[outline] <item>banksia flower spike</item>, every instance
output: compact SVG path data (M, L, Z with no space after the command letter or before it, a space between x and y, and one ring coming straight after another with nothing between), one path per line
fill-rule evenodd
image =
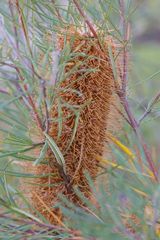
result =
M49 177L35 179L38 186L32 187L31 194L32 203L51 223L58 224L61 222L62 216L59 209L53 208L57 202L59 193L63 194L69 199L78 205L82 205L81 201L74 192L74 188L78 187L88 199L91 195L88 183L85 176L85 171L88 171L91 177L95 179L99 172L98 161L97 156L102 156L105 151L106 133L111 120L110 114L114 100L114 79L108 51L108 45L113 43L108 39L104 44L104 51L96 38L76 32L67 34L66 41L60 35L59 42L59 47L63 53L65 43L71 46L69 53L71 57L65 63L64 78L57 83L58 88L55 88L55 95L52 107L49 114L50 122L48 132L46 136L49 147L46 156L47 165L41 164L34 167L34 171L38 174L50 173ZM57 160L54 150L62 155L63 159ZM53 144L55 148L53 151Z

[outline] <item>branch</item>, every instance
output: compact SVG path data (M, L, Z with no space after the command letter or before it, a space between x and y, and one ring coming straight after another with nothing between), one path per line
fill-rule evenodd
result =
M128 42L130 38L130 26L129 22L126 21L125 16L125 4L124 0L119 0L120 11L121 25L123 37L123 42L124 44L123 49L122 64L123 68L122 79L122 88L121 90L124 96L125 98L126 96L126 90L127 86L128 72Z
M18 37L18 33L14 18L14 15L13 4L12 0L8 0L10 1L8 2L11 15L13 22L13 28L15 36L16 46L18 53L19 51L19 46Z
M98 39L98 36L94 28L86 15L83 11L80 5L77 0L73 0L74 3L81 16L85 19L84 20L92 33L94 37Z
M4 94L9 95L9 91L8 93L5 89L1 88L0 89L0 93Z
M55 5L55 0L51 0L51 1L53 4L55 8L56 13L59 20L60 21L64 22L60 13L58 9Z
M43 126L40 118L38 113L34 102L31 95L28 92L28 88L26 84L24 84L24 90L27 92L28 98L29 103L33 111L34 116L37 123L37 124L42 131L43 131ZM14 69L15 69L21 81L24 82L24 80L23 76L22 76L19 68L13 64L9 63L1 62L0 60L0 64L3 65L5 65Z
M153 106L160 100L160 91L153 99L149 105L148 103L148 105L145 112L143 114L140 118L138 122L139 126L140 124L152 111Z
M128 75L127 77L128 69L128 44L130 37L130 30L129 32L130 27L128 22L126 21L125 16L125 1L123 0L119 0L120 12L121 21L122 27L123 38L124 46L122 60L123 58L122 62L123 66L121 79L122 81L122 88L117 93L120 98L120 99L125 110L131 125L141 145L145 155L145 157L152 172L156 181L158 182L158 174L150 153L146 144L144 140L142 135L140 134L139 127L139 123L135 118L131 110L126 96L127 81Z
M23 32L25 37L28 48L31 56L33 56L30 44L28 34L28 30L27 32L26 26L24 20L22 9L20 7L19 2L20 1L16 0L16 5L20 21Z
M46 87L45 82L46 84L45 80L41 79L40 81L42 90L42 92L44 100L45 115L46 119L45 117L45 128L46 126L45 132L48 133L49 129L49 113L47 103L47 98Z

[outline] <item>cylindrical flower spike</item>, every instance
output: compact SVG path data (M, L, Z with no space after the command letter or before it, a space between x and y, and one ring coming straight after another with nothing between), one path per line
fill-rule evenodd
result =
M45 178L39 178L35 180L38 185L32 187L32 200L34 207L52 223L56 224L60 224L62 217L60 210L53 207L58 202L58 194L62 193L75 203L81 205L82 203L74 191L74 187L78 187L82 191L85 196L89 198L91 194L89 186L84 173L86 170L94 180L99 171L97 155L102 156L104 152L106 137L106 132L108 129L110 117L111 106L113 102L115 89L114 84L114 78L112 68L110 62L108 50L108 45L112 42L105 41L103 48L99 46L99 41L93 37L80 34L76 32L71 36L69 33L66 38L66 43L69 49L68 51L69 57L65 56L64 62L65 66L63 75L58 83L52 108L50 112L50 125L48 135L54 142L63 155L65 162L65 171L61 165L57 161L53 151L49 148L46 156L47 166L42 164L35 166L35 172L39 174L46 173L50 173L50 176ZM60 37L59 42L60 48L63 52L64 46L64 38Z

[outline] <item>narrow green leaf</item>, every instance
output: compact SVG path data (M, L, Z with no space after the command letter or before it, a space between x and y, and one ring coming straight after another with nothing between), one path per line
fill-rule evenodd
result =
M66 173L65 160L63 156L63 155L55 142L52 137L51 137L46 133L43 134L47 137L46 138L48 143L57 161L59 165L63 167L64 173Z
M48 148L48 144L46 141L45 144L43 146L39 156L35 161L33 164L35 166L39 164L44 158L46 154Z
M115 62L113 54L112 49L110 45L108 45L108 49L109 55L111 62L111 64L112 68L115 81L117 81L117 75L118 77L117 72L117 71Z
M48 174L44 174L36 175L27 173L23 173L11 171L1 170L0 168L0 174L11 176L15 177L26 178L45 178L51 175L50 173ZM54 175L53 173L52 176Z
M59 139L62 133L63 123L63 115L61 103L60 99L58 99L58 120L59 118L58 123L58 139Z
M76 133L79 121L80 116L80 112L79 111L76 115L75 122L72 134L71 139L67 147L66 152L68 151L68 150L72 144L74 140Z

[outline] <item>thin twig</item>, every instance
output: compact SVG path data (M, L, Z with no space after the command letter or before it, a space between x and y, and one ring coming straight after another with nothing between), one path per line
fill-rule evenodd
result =
M23 31L24 36L26 41L29 52L31 57L33 58L32 47L31 49L30 40L28 34L28 29L27 29L24 21L23 12L19 4L19 2L20 1L16 0L16 5L20 21L21 27ZM31 61L30 65L31 63L32 74L32 78L34 78L34 75L35 71L33 63Z
M56 6L53 7L55 7L55 9L58 19L63 22L62 16L61 15L59 11ZM50 1L54 4L52 5L55 5L55 1L56 0L52 0Z
M153 99L151 104L148 104L148 107L147 107L145 112L143 114L138 121L138 124L140 124L152 111L153 106L160 100L160 91Z
M19 4L19 2L20 1L16 0L16 5L18 13L20 20L21 26L25 37L28 48L31 56L33 55L32 52L28 36L28 34L25 24L23 17L23 13L21 8Z
M80 14L84 19L84 20L92 33L94 37L98 39L98 36L94 28L89 20L87 16L83 11L78 1L77 0L73 0L74 3Z
M42 92L44 100L45 115L45 128L46 126L45 132L48 133L49 127L49 113L47 103L47 96L45 82L46 84L45 80L41 79L40 82L41 82Z
M10 95L8 94L10 93L5 90L1 88L0 89L0 93Z
M33 77L32 75L33 78L35 74L39 79L41 83L43 93L44 103L46 119L46 127L45 131L48 132L49 128L49 113L48 111L46 97L47 99L46 93L46 89L44 80L38 75L40 74L37 74L32 63L31 62L32 73ZM32 49L31 48L29 39L27 30L25 26L25 23L23 17L23 13L18 1L19 0L16 0L16 4L18 13L20 18L21 24L23 31L27 44L31 57L33 57ZM35 117L36 116L37 121L40 128L43 129L43 126L38 115L37 116L37 112L34 113L36 113ZM31 104L33 109L35 110L35 106L33 101L32 100L31 98L30 100Z
M120 12L121 23L123 36L123 42L124 44L123 49L122 64L123 68L122 77L123 81L122 82L122 89L123 95L125 98L126 94L127 80L128 76L127 75L128 71L127 67L128 69L128 42L130 37L129 30L130 27L129 22L126 21L125 16L125 5L124 0L119 0Z
M120 115L124 118L127 123L131 126L131 124L129 120L128 119L120 109L113 103L112 104L113 106Z
M121 100L123 106L127 114L128 118L135 133L137 137L138 138L144 152L145 156L150 168L153 173L155 180L158 181L158 174L150 153L146 144L144 140L142 135L140 134L139 125L138 121L137 121L132 112L129 105L126 94L127 82L128 75L127 77L128 69L128 46L129 45L125 44L129 42L130 34L128 22L126 22L125 15L125 4L124 0L119 0L120 11L121 21L123 33L124 48L123 53L123 57L122 55L123 61L123 67L121 79L122 79L122 89L118 92L117 93L119 96Z
M19 48L18 33L17 28L15 22L14 16L13 1L11 0L9 0L9 7L11 15L13 22L13 27L15 36L16 44L17 51L19 52Z
M150 152L148 149L148 148L144 140L142 135L140 134L139 127L137 120L135 119L133 114L131 110L130 109L129 105L127 101L127 99L125 99L122 103L127 114L130 121L132 127L135 133L138 138L144 152L145 156L150 168L154 175L156 181L158 181L158 174L155 166L154 165Z
M38 113L34 102L31 95L28 92L28 88L26 84L22 85L24 86L24 89L27 93L29 103L33 111L35 119L37 123L37 124L42 131L43 131L43 126L40 118ZM19 68L13 64L12 63L8 63L2 62L0 60L0 64L3 65L5 65L10 67L16 70L17 73L21 81L24 82L24 80L23 76L22 76Z

